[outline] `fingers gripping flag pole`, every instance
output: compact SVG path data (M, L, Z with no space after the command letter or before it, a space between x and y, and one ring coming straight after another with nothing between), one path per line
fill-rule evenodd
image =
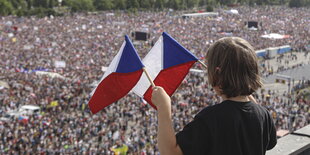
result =
M139 80L143 72L143 68L144 66L141 61L135 49L127 35L126 34L125 40L116 56L113 59L111 63L100 81L99 85L95 89L93 94L88 104L91 111L94 114L125 96L136 84Z
M154 80L154 85L163 87L169 96L173 96L172 95L181 83L187 74L188 74L189 70L194 63L198 61L198 58L182 46L175 40L171 36L164 32L143 60L143 63L148 72L150 78ZM133 92L148 102L152 107L156 108L151 101L152 91L152 87L148 79L147 75L143 74L140 79L136 86L133 88Z

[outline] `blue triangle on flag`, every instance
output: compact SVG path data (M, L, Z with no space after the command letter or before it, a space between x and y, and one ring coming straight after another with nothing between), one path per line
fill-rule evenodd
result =
M164 55L163 53L164 59L163 57L164 63L164 69L177 65L189 62L190 61L196 61L199 59L195 56L189 51L181 45L174 39L168 34L165 32L164 31L162 35L163 37L163 45Z
M141 60L136 51L132 43L127 35L126 34L125 39L126 43L121 56L119 63L117 67L116 72L121 73L128 73L136 71L142 69L144 66L141 61Z

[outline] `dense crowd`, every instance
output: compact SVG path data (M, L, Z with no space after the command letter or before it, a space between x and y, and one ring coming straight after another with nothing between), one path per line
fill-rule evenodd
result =
M112 147L128 146L128 153L137 154L158 154L156 143L157 119L155 110L143 102L139 97L132 93L101 111L97 115L92 115L87 105L92 89L103 74L102 67L107 66L118 51L124 39L123 36L136 30L150 33L149 42L134 41L135 46L142 59L164 30L201 59L204 58L206 50L212 42L222 37L231 35L241 37L247 40L257 49L286 45L290 45L295 51L306 52L310 42L309 9L303 8L291 8L275 6L271 7L264 7L238 7L239 14L231 14L219 8L219 15L214 17L182 18L182 12L139 12L135 15L121 12L106 12L95 14L77 14L60 17L30 18L9 16L0 18L0 80L7 83L9 87L0 87L0 116L4 116L8 111L17 109L22 105L33 104L41 107L41 114L29 116L28 121L24 122L17 119L8 122L0 121L0 154L63 154L67 153L88 154L113 154ZM219 98L208 84L205 73L190 72L184 81L172 97L174 126L176 131L181 130L194 116L203 107L221 102ZM295 130L309 124L309 105L310 101L304 98L293 99L289 93L283 94L263 89L254 95L260 103L271 111L278 129ZM246 29L244 23L250 19L263 24L255 31ZM277 33L291 36L285 39L267 39L259 36L269 33ZM37 74L38 71L57 73L61 76L54 77ZM65 62L65 66L55 66L55 61ZM205 69L197 63L193 68L200 69ZM289 64L282 63L284 67L289 68ZM51 103L58 103L52 107Z

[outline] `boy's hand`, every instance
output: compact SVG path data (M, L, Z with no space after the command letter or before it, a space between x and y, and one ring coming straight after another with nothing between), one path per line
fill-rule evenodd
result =
M153 87L152 97L151 99L152 103L156 106L158 110L161 109L166 109L170 111L171 111L171 100L169 96L162 87L158 86L154 86L156 87Z
M177 143L174 128L173 130L171 115L171 100L169 96L162 87L156 86L154 87L153 88L152 97L151 99L153 104L157 107L158 121L158 135L157 133L158 139L158 146L160 154L165 155L182 155L182 152L180 148Z

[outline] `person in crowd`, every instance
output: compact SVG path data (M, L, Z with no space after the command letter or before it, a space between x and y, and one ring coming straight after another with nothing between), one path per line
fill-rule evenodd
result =
M151 35L147 42L134 41L135 47L142 59L163 31L167 32L199 58L204 60L205 52L215 40L229 35L244 38L250 42L256 50L285 45L290 45L296 52L286 54L277 61L273 59L260 61L263 77L267 77L273 73L301 68L303 66L294 63L296 59L295 54L299 62L310 63L310 56L306 54L310 38L308 23L309 11L305 8L290 8L282 6L259 6L255 7L241 6L236 8L240 14L229 14L223 9L216 9L220 14L215 17L205 17L182 19L182 12L140 12L136 15L118 11L103 12L96 15L92 14L78 13L73 16L51 17L46 18L6 16L0 17L0 117L4 117L9 111L16 110L22 105L31 104L39 106L42 114L29 116L28 121L19 121L18 118L8 122L0 121L0 154L67 154L71 153L86 154L113 154L112 147L119 143L128 145L128 154L158 154L157 141L157 112L135 95L130 94L95 115L91 114L87 105L90 94L104 73L104 67L108 66L122 44L124 35L136 31L146 31ZM171 98L173 126L176 132L181 131L203 107L215 105L222 101L210 85L205 73L190 72L184 81ZM288 92L270 91L265 88L253 94L258 103L267 108L275 121L276 129L296 130L310 123L309 110L310 100L301 96L293 100ZM262 38L259 36L271 33L287 34L288 38L275 40ZM245 28L244 22L251 20L258 21L262 25L255 31ZM304 88L306 82L296 80L294 89ZM62 76L50 76L39 74L40 72L57 73ZM58 61L65 62L65 66L58 66L54 64ZM202 65L196 64L192 68L203 69ZM3 82L10 87L2 86Z
M259 67L257 57L253 47L246 40L236 37L227 37L220 39L213 44L208 50L206 57L208 64L208 80L215 91L217 95L219 95L223 101L218 104L204 108L195 116L194 120L189 123L175 137L171 116L171 100L163 88L159 86L153 87L152 102L156 105L158 112L158 146L160 153L164 155L175 154L183 154L187 155L194 154L200 155L209 154L223 155L230 154L253 154L262 155L275 146L277 142L276 131L273 120L267 109L256 103L256 101L251 95L259 88L263 86L259 74Z

